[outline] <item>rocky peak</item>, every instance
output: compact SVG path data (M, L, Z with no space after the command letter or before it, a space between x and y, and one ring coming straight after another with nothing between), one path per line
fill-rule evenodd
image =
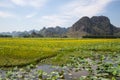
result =
M94 16L90 18L85 16L86 17L83 17L74 24L68 29L68 35L70 35L72 37L80 37L86 35L113 35L117 33L115 32L120 32L120 29L119 29L110 23L110 21L108 17L104 16Z
M96 24L101 23L105 23L110 24L110 21L108 17L104 16L94 16L90 19L92 23Z

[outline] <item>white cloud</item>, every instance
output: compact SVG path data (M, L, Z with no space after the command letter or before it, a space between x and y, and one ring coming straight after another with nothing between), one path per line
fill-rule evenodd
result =
M19 6L30 6L35 8L39 8L43 6L47 3L48 0L11 0L13 3Z
M113 0L74 0L68 3L69 4L62 5L61 9L60 7L60 12L59 14L51 15L44 16L40 19L43 19L39 21L42 23L46 23L44 24L48 23L46 24L52 26L62 25L67 26L71 26L67 24L71 24L71 25L75 22L71 22L74 20L78 20L80 17L85 16L90 16L88 17L94 16L98 14L103 12L104 10L105 12L105 7Z
M26 15L25 18L31 18L37 15L37 13L33 13Z
M59 23L59 26L62 26L62 24L67 22L66 19L67 21L67 16L63 16L59 15L60 16L56 15L52 15L50 16L42 16L40 20L39 19L40 22L45 24L45 26L50 26L48 27L53 26L57 26Z
M62 7L65 9L62 9L66 12L64 14L71 16L75 15L75 17L78 17L85 16L85 15L90 17L99 13L103 12L105 7L108 5L106 4L108 4L113 0L85 0L87 1L83 0L77 0L73 2L72 2L67 5L66 5ZM63 7L67 7L68 8L65 8Z
M0 17L3 18L12 18L16 16L12 14L7 12L0 11Z

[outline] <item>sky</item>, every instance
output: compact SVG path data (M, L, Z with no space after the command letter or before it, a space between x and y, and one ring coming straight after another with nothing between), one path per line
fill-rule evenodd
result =
M109 17L112 24L118 27L120 27L120 0L0 0L0 32L4 32L21 31L28 31L34 29L39 30L43 28L44 27L53 27L57 26L66 27L70 27L78 20L82 17L85 16L91 17L94 16L101 16L101 15Z

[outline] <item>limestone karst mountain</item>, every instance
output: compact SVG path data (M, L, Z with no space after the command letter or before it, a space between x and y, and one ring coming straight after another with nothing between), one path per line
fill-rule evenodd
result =
M111 23L108 17L102 16L94 16L91 18L84 16L86 17L83 17L74 24L73 23L72 27L69 28L67 34L69 37L80 37L88 35L102 36L105 35L103 36L110 35L116 35L114 36L120 35L120 28L118 28L111 24Z

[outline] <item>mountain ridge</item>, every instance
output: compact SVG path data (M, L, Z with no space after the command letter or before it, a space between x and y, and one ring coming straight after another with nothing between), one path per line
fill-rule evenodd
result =
M10 33L11 32L6 32L0 33L0 35L12 35L12 37L77 37L92 36L120 36L120 28L117 27L112 24L111 23L109 18L105 16L94 16L90 18L86 16L85 16L81 18L70 27L66 28L58 26L54 27L49 27L47 28L45 27L40 30L34 30L19 32L21 31L16 32L18 31L14 31Z

